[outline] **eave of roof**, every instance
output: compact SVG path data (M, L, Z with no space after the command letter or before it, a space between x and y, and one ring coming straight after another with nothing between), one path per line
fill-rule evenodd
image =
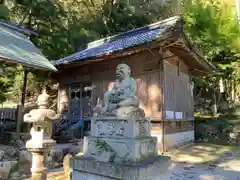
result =
M176 16L157 22L144 27L133 30L113 36L106 38L98 40L88 44L88 48L63 58L55 62L55 65L62 65L80 63L80 64L85 63L96 60L108 55L129 50L130 49L136 47L144 46L146 44L163 41L165 34L169 33L169 29L175 28L179 28L177 25L180 21L180 29L179 38L183 38L185 43L187 47L186 49L190 49L189 53L190 53L193 58L202 68L198 70L203 70L207 73L215 72L216 68L214 66L202 57L189 41L185 34L183 30L183 22L181 16Z
M57 71L57 70L40 51L25 35L20 32L13 29L0 24L0 61L4 62L15 63L23 64L25 66L37 69L48 70L53 71Z
M173 26L181 19L180 16L176 16L157 22L144 27L125 32L117 35L98 40L88 44L88 48L84 49L85 50L80 51L56 61L55 65L59 65L64 64L71 63L75 61L81 61L89 59L94 57L98 57L126 49L143 44L145 44L153 41L159 38L161 38L161 35L169 28Z
M34 31L30 30L26 28L21 25L12 23L5 20L0 20L0 25L4 26L11 29L19 32L29 36L33 36L32 35L36 36L39 34Z

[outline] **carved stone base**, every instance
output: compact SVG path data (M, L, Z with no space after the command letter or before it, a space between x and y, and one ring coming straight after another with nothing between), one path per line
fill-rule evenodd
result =
M26 142L26 148L31 149L46 149L50 147L56 143L57 142L52 139L45 139L41 140L35 139L30 139L30 140Z
M140 119L142 120L136 119L132 119L116 117L107 116L93 117L91 120L91 134L92 136L101 137L114 137L118 138L127 137L131 138L138 137L142 137L151 136L151 122L146 119Z
M139 162L147 158L158 155L157 154L157 138L155 137L150 137L128 138L99 138L90 136L84 138L84 146L83 150L84 156L89 157L91 157L98 160L103 161L102 158L106 153L107 151L105 147L102 147L102 144L105 143L105 146L109 146L111 150L113 150L114 154L114 158L111 158L113 162L130 163L134 163ZM99 143L101 147L99 148Z
M77 156L73 158L72 167L73 167L72 180L109 180L166 180L170 178L170 170L168 170L171 165L171 161L169 157L165 156L159 156L149 159L137 164L131 165L118 164L103 162L96 161L90 158L82 157L77 157Z

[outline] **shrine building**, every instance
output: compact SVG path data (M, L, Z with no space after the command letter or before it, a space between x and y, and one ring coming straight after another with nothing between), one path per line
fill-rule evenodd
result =
M51 76L58 81L60 85L58 95L58 110L63 114L71 115L71 120L75 120L80 119L85 121L85 130L88 131L90 121L92 114L92 109L96 104L98 98L103 99L103 93L112 88L112 83L116 78L115 73L116 67L119 63L123 62L129 65L132 71L132 76L136 79L137 85L137 96L140 101L140 106L145 110L146 116L150 117L152 124L152 135L158 137L159 146L159 150L167 150L194 141L194 106L192 85L190 79L191 76L201 76L215 71L215 67L205 60L196 49L188 40L184 31L184 22L178 15L165 20L157 22L153 24L92 42L87 45L87 48L56 61L55 65L59 71Z

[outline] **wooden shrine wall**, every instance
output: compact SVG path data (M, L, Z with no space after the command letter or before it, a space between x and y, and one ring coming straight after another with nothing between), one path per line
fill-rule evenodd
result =
M132 71L132 76L136 79L137 83L137 95L140 101L140 105L145 111L146 115L151 117L153 121L154 120L160 121L162 118L162 77L161 65L159 56L156 56L154 51L144 51L144 52L122 58L106 60L101 62L95 62L90 64L69 69L62 71L59 77L60 86L58 103L59 101L59 111L61 111L68 106L68 87L75 84L87 83L91 83L93 88L91 99L91 103L95 106L98 98L103 99L104 92L112 88L112 83L115 79L115 71L116 67L119 63L123 62L127 64L131 67Z

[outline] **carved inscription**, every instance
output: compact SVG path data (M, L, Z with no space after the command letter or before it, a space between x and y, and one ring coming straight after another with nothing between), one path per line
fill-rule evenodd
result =
M143 136L146 135L145 122L143 121L139 121L139 136Z
M119 121L121 122L115 121L96 121L96 127L97 137L108 136L124 136L124 127L125 121Z
M144 137L142 136L148 136L150 135L149 122L146 120L139 120L141 121L137 121L136 130L137 133L138 131L138 136Z
M140 143L139 146L139 153L141 157L143 157L147 156L152 153L155 152L155 147L156 145L154 141L152 140L148 141L145 141Z

